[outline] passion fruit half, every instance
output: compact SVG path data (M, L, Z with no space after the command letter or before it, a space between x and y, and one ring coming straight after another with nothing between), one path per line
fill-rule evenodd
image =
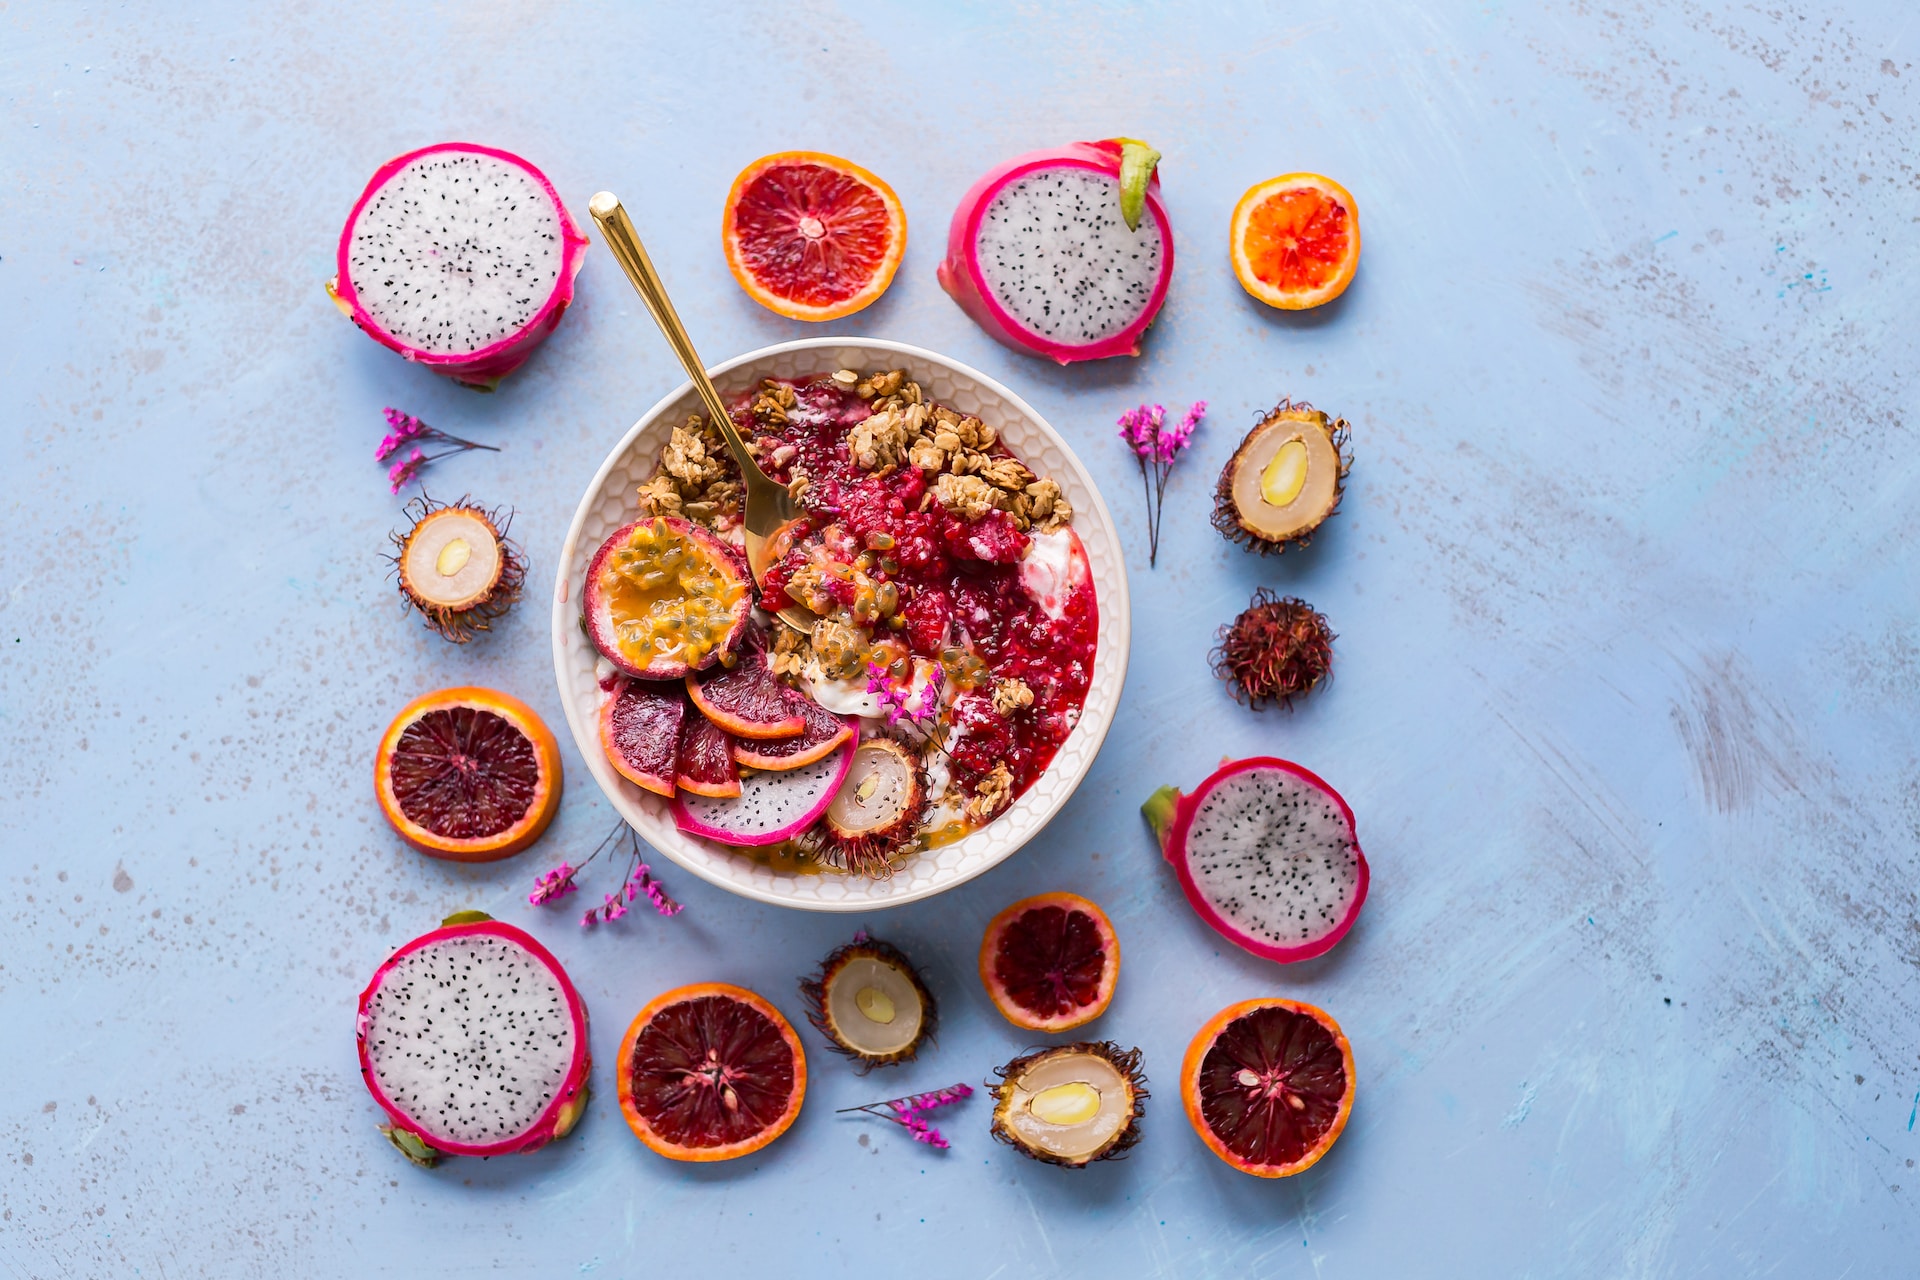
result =
M717 663L731 664L745 634L752 606L745 563L734 549L709 530L677 516L649 516L622 527L605 540L588 567L582 602L587 630L597 649L621 672L635 679L674 680Z
M1140 1124L1148 1094L1139 1049L1124 1049L1110 1041L1067 1044L1026 1054L998 1069L999 1083L993 1086L996 1102L991 1131L995 1138L1044 1163L1073 1168L1122 1155L1141 1139Z
M921 1045L933 1035L937 1025L937 1006L923 979L902 951L883 941L864 938L836 949L824 959L815 975L802 981L799 988L808 1006L808 1019L828 1040L832 1049L856 1061L862 1074L874 1067L912 1061Z
M1229 540L1266 555L1281 553L1290 545L1307 546L1313 532L1337 511L1351 464L1349 424L1301 402L1283 400L1250 431L1222 472L1217 485L1212 523Z
M471 504L465 497L454 503L439 503L423 496L412 500L405 510L410 526L391 535L400 594L408 607L421 613L427 627L454 644L466 643L506 613L519 598L527 567L518 547L505 536L512 518Z

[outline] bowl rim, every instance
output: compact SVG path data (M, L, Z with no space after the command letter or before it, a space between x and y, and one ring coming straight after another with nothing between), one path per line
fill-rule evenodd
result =
M797 901L733 880L705 863L638 831L644 841L681 868L738 897L796 910L842 913L891 909L942 894L1004 863L1044 830L1085 781L1116 719L1128 671L1131 642L1130 588L1123 553L1116 560L1117 599L1100 598L1101 620L1110 622L1116 675L1112 698L1114 712L1089 731L1095 733L1078 774L1043 808L1024 815L1029 827L1000 857L952 878L884 899L849 898L838 901ZM569 683L568 635L579 606L572 600L570 570L584 526L613 469L625 461L639 435L694 392L690 379L683 380L648 408L609 450L583 492L559 549L553 594L551 638L556 683L569 730L597 786L622 820L634 825L616 785L610 785L612 770L600 751L598 726L582 726ZM960 361L925 348L893 340L856 336L817 336L770 344L707 367L715 382L743 366L800 351L856 347L889 352L909 360L937 365L998 395L1060 449L1085 478L1094 509L1118 551L1118 528L1091 473L1062 435L1031 404L996 379Z

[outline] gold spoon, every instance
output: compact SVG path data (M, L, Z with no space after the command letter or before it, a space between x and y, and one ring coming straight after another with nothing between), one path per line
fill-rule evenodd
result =
M769 549L774 535L802 513L788 489L767 476L749 454L618 197L605 190L592 197L588 208L608 245L665 336L705 406L710 420L719 428L745 482L743 521L746 558L755 584L759 585L771 560ZM800 605L790 605L777 613L782 621L800 632L809 632L819 617Z

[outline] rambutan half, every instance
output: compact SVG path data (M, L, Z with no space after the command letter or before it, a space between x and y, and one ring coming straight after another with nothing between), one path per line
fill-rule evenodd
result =
M1337 511L1352 463L1349 424L1303 403L1287 399L1268 412L1243 440L1217 482L1212 524L1227 539L1262 554L1278 554L1290 545L1307 546L1314 531Z
M873 1068L912 1060L938 1027L937 1006L923 979L905 954L887 942L861 936L855 942L839 947L826 957L816 974L800 983L809 1021L829 1040L831 1049L856 1061L862 1074Z
M890 876L894 861L917 846L929 801L928 780L916 755L906 746L892 738L876 737L860 741L845 779L823 819L814 830L809 852L819 861L834 869L881 879Z
M527 568L521 549L506 536L513 513L477 507L466 496L453 503L439 503L422 494L404 508L410 526L390 536L396 552L391 558L405 606L420 612L427 627L451 643L462 644L485 631L519 599Z
M1301 697L1330 675L1332 661L1331 642L1336 638L1324 616L1298 597L1282 598L1264 586L1256 589L1249 607L1218 632L1220 642L1211 655L1214 673L1227 683L1232 696L1259 711L1272 702L1290 710L1293 697Z

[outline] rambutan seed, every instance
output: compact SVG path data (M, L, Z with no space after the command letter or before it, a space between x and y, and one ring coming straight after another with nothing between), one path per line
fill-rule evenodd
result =
M1219 644L1210 655L1215 674L1227 683L1232 696L1259 711L1272 702L1290 710L1293 698L1302 696L1330 675L1333 634L1324 616L1298 597L1282 598L1264 586L1256 589L1249 607L1219 631Z

